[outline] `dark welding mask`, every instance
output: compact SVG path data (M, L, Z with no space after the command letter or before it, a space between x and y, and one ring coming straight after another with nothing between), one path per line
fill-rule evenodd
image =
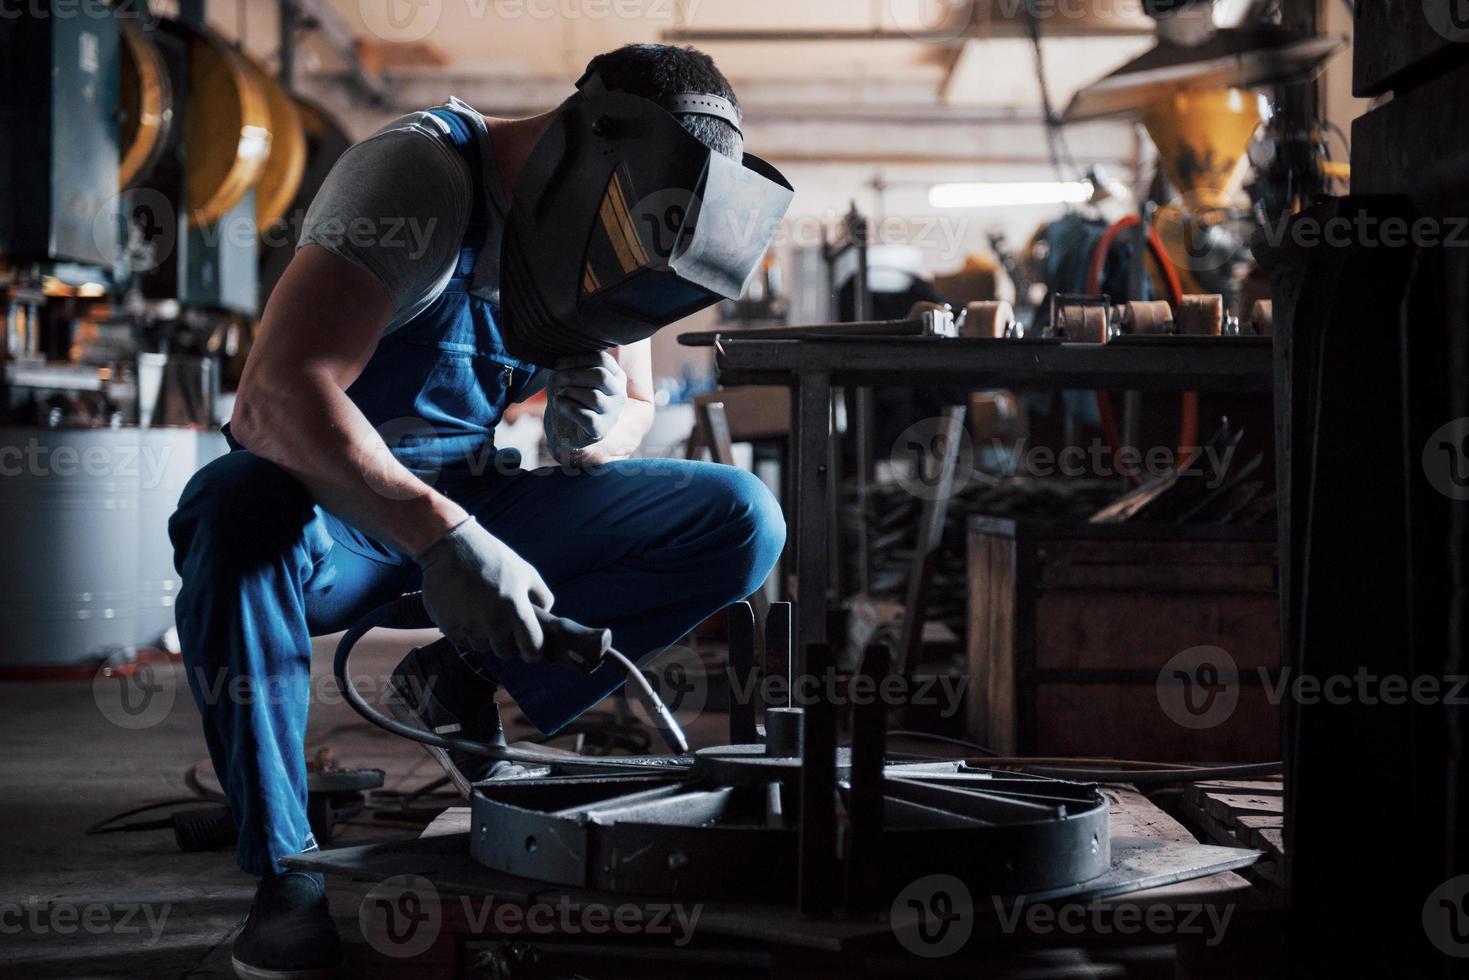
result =
M501 249L502 334L509 354L544 366L560 356L593 352L646 339L659 329L725 298L737 299L767 249L794 193L789 183L768 163L747 154L738 162L710 149L680 125L677 114L702 114L721 118L739 130L739 112L728 100L705 94L681 94L664 103L606 88L597 74L587 73L537 143L516 182Z

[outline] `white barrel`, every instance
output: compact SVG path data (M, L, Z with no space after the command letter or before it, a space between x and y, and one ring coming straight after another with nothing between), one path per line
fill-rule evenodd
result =
M0 666L74 667L101 658L132 655L137 636L140 449L137 429L0 427L0 544L6 559L0 562Z
M173 565L173 552L166 527L185 486L199 465L201 432L193 427L148 427L136 430L139 437L138 599L137 642L142 645L172 648L177 644L166 636L174 626L174 604L179 586L179 577Z

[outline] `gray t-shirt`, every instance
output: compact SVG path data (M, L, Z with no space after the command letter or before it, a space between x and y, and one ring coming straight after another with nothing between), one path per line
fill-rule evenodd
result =
M452 277L471 212L474 180L486 189L489 231L476 262L471 291L498 304L500 242L508 209L483 115L454 97L440 107L451 109L466 120L478 140L482 174L474 175L447 138L447 126L427 111L412 112L391 122L372 136L348 149L338 160L307 211L297 248L316 244L353 263L381 282L392 300L393 313L385 332L396 330L428 306Z

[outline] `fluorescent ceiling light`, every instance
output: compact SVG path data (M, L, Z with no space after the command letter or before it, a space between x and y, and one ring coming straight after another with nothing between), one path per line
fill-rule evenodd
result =
M1081 204L1093 197L1093 185L1088 180L1072 181L944 183L933 185L928 193L930 206L944 208L969 208L1048 204Z

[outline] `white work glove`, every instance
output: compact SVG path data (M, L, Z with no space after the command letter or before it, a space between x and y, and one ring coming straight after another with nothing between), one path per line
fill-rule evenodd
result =
M604 351L596 354L568 356L557 360L549 385L546 424L547 440L557 458L600 442L609 434L620 416L627 400L627 381L625 372L610 353Z
M461 651L488 651L503 659L518 656L528 661L538 658L545 638L534 607L550 610L554 596L536 569L472 518L467 519L416 557L423 571L422 583L423 599L429 615L446 637Z

